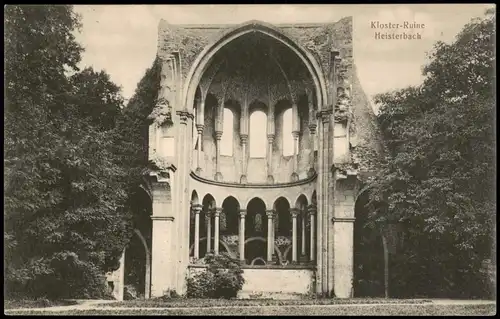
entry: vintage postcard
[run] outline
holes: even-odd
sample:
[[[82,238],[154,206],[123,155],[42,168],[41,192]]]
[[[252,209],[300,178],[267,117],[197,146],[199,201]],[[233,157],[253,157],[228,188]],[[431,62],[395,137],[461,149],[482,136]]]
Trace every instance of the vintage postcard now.
[[[487,315],[496,314],[496,77],[496,7],[492,4],[355,4],[349,5],[8,5],[4,6],[5,67],[4,190],[5,306],[7,314],[140,315]]]

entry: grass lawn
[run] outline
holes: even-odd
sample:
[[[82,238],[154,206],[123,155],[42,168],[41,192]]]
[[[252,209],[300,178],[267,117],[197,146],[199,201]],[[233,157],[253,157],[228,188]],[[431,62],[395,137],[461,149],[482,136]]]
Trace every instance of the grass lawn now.
[[[234,307],[262,306],[303,305],[326,305],[349,304],[380,304],[393,303],[416,304],[421,304],[430,302],[430,300],[418,299],[395,299],[373,298],[337,299],[328,298],[320,299],[283,300],[267,299],[235,299],[231,300],[221,299],[189,299],[177,298],[167,299],[156,298],[147,300],[133,300],[101,305],[107,307],[131,307],[136,308],[140,307],[149,308],[153,307],[157,308],[212,307],[223,307],[227,306]]]
[[[73,310],[53,312],[51,311],[37,311],[33,310],[23,311],[6,311],[10,315],[203,315],[207,316],[212,315],[305,315],[374,315],[378,316],[387,315],[422,315],[447,316],[458,315],[473,316],[494,315],[496,312],[496,304],[472,305],[421,305],[417,304],[401,305],[380,305],[341,305],[333,307],[325,305],[307,306],[284,306],[260,307],[256,306],[196,309],[197,308],[175,309],[109,309]]]
[[[29,308],[41,308],[48,307],[61,306],[76,305],[77,303],[76,301],[66,300],[59,300],[37,299],[17,299],[13,300],[4,300],[4,309]]]

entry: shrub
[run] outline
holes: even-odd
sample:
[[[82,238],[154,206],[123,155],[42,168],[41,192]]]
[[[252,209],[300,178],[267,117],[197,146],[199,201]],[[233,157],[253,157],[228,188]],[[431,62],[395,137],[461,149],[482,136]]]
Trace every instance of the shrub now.
[[[138,294],[136,288],[132,285],[125,285],[124,290],[124,300],[133,300],[138,299]]]
[[[239,262],[230,257],[227,253],[224,253],[219,255],[208,254],[205,258],[207,266],[206,270],[187,279],[187,296],[190,298],[223,298],[228,299],[236,297],[238,292],[242,289],[244,283],[243,272],[240,267]]]

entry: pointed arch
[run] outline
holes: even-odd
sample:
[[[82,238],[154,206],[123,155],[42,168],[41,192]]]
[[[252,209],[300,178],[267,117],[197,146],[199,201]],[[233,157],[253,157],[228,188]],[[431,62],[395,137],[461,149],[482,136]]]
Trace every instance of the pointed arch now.
[[[317,105],[323,105],[327,100],[327,95],[325,79],[320,66],[313,56],[301,46],[287,36],[279,29],[267,23],[259,21],[253,20],[237,26],[224,32],[221,36],[209,45],[202,51],[194,62],[186,78],[186,85],[183,94],[184,105],[192,109],[192,107],[197,87],[205,71],[209,66],[215,54],[222,48],[234,40],[246,34],[253,32],[259,32],[268,36],[285,45],[299,57],[310,73],[316,95]]]
[[[265,128],[267,127],[267,117],[266,113],[260,110],[255,110],[250,114],[249,151],[251,158],[262,158],[266,157],[266,153],[267,147],[266,148],[267,140],[267,133]]]

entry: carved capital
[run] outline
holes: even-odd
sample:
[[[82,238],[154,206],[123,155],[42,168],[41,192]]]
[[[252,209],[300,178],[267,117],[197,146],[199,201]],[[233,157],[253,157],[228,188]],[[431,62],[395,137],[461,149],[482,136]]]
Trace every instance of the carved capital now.
[[[268,134],[267,137],[269,143],[273,143],[274,142],[275,134]]]
[[[202,134],[204,129],[204,124],[196,124],[196,127],[198,134]]]
[[[243,219],[245,218],[247,214],[247,210],[245,209],[241,209],[239,212],[240,217]]]
[[[293,219],[294,218],[298,218],[296,217],[300,214],[300,210],[297,208],[292,208],[290,209],[290,213]]]
[[[268,218],[269,219],[273,219],[276,217],[276,213],[275,210],[266,210],[266,215]]]
[[[248,134],[240,134],[241,145],[242,144],[246,144],[246,143],[248,139]]]
[[[194,204],[193,206],[192,204],[192,209],[195,214],[199,214],[201,212],[203,207],[201,206],[203,205],[198,204]]]
[[[317,211],[317,209],[315,205],[310,205],[307,207],[307,211],[309,216],[313,216],[316,215]]]
[[[193,114],[188,111],[184,110],[185,111],[178,111],[175,113],[179,116],[180,122],[180,124],[186,124],[188,123],[188,119],[192,119],[191,120],[194,118]]]
[[[321,119],[323,124],[324,124],[328,123],[330,119],[330,115],[332,114],[332,109],[330,108],[326,108],[324,109],[323,109],[317,113],[317,117]]]
[[[215,208],[213,212],[213,213],[215,217],[219,217],[223,211],[223,208]]]
[[[223,131],[216,131],[215,133],[216,139],[220,141],[223,133]]]
[[[310,122],[309,127],[310,134],[314,134],[316,133],[317,125],[316,123],[311,123]]]

